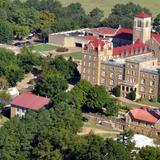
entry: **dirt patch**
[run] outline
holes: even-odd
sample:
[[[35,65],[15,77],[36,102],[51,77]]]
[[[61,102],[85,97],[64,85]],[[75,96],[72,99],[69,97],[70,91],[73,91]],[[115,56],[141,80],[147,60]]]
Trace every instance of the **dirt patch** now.
[[[107,134],[110,135],[116,135],[120,133],[121,132],[115,131],[107,131],[96,128],[87,127],[83,127],[81,132],[77,134],[81,136],[86,135],[92,132],[93,134],[102,135],[106,134],[107,136]]]

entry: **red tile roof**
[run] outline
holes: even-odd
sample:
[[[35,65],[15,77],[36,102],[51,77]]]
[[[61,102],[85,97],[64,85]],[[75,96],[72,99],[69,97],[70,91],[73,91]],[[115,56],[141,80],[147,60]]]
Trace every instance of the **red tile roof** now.
[[[117,35],[123,33],[133,34],[133,30],[131,29],[121,27],[121,29],[120,27],[116,34]]]
[[[154,38],[159,44],[160,42],[160,34],[158,34],[152,33],[152,38]]]
[[[83,40],[92,41],[96,40],[98,38],[94,36],[79,36],[78,38]]]
[[[144,12],[140,12],[142,13],[138,13],[135,17],[140,18],[147,18],[152,17],[150,15]]]
[[[48,98],[43,97],[35,95],[31,93],[24,93],[16,97],[11,101],[11,105],[13,105],[19,107],[26,108],[24,109],[38,110],[43,107],[49,104],[50,99]]]
[[[132,51],[134,55],[137,49],[139,55],[140,52],[142,48],[142,53],[145,53],[146,51],[145,50],[147,46],[147,50],[148,52],[148,44],[143,43],[140,39],[137,39],[134,44],[122,46],[120,47],[113,48],[113,54],[111,55],[116,56],[121,56],[122,52],[124,55],[125,56],[128,51],[128,55],[132,53]]]
[[[132,109],[128,112],[133,116],[134,119],[146,122],[151,123],[155,123],[159,120],[156,118],[151,114],[147,111],[142,109]]]
[[[102,52],[105,44],[106,43],[102,40],[100,39],[96,39],[94,40],[89,42],[88,45],[91,44],[94,48],[96,51],[100,46],[100,49]]]
[[[115,35],[117,31],[117,29],[106,27],[101,27],[99,28],[94,28],[87,31],[87,32],[91,33],[95,33],[107,35]]]

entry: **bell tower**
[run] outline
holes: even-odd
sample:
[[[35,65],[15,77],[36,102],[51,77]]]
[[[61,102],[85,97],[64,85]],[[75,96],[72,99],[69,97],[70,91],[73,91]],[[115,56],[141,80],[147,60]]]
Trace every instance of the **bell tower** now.
[[[133,37],[133,43],[138,39],[142,40],[143,44],[144,43],[148,42],[151,38],[151,27],[152,29],[151,22],[151,16],[143,12],[142,12],[138,14],[134,17]]]

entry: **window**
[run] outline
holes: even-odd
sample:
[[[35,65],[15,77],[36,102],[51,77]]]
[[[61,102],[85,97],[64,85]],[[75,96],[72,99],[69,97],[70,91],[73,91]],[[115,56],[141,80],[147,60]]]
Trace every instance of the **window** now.
[[[83,63],[84,67],[86,64],[85,60]]]
[[[138,20],[137,27],[142,27],[142,24],[141,20]]]
[[[91,64],[90,61],[88,65],[90,68]]]
[[[140,91],[143,92],[145,91],[144,87],[141,87]]]
[[[105,76],[105,71],[102,71],[101,74],[103,76]]]
[[[119,75],[118,78],[120,80],[122,80],[122,75]]]
[[[141,84],[145,84],[145,79],[142,79],[141,82]]]
[[[20,111],[19,107],[18,109],[17,107],[17,113],[21,112]]]
[[[105,79],[103,77],[101,80],[101,84],[104,84],[105,83]]]
[[[131,55],[134,55],[134,50],[132,48],[131,53]]]
[[[86,71],[84,67],[83,72],[84,74]]]
[[[110,85],[113,85],[114,83],[114,81],[112,80],[110,80]]]
[[[154,91],[151,87],[149,91],[150,94],[154,92]]]
[[[137,56],[138,52],[138,48],[137,47],[135,53]]]
[[[115,74],[111,73],[110,74],[110,78],[113,78],[113,75]]]
[[[146,27],[150,26],[149,25],[149,21],[146,21],[145,26]]]
[[[151,80],[150,82],[150,86],[153,86],[154,85],[154,81]]]

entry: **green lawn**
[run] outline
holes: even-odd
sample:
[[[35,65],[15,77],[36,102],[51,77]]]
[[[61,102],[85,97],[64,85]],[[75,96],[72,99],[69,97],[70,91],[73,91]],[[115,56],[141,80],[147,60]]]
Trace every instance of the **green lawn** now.
[[[33,45],[33,50],[38,52],[49,51],[57,49],[58,47],[53,45],[45,44],[39,44],[37,45]]]
[[[72,58],[80,60],[81,58],[81,52],[71,52],[73,53],[69,53],[62,55],[65,57],[72,57]]]
[[[159,107],[160,109],[160,103],[158,102],[152,102],[147,99],[143,99],[137,103],[142,103],[143,104],[152,106],[157,107]]]
[[[134,108],[139,108],[143,106],[139,105],[138,105],[126,103],[122,102],[121,106],[123,106],[121,108],[125,110],[131,109]]]
[[[87,13],[91,11],[92,9],[97,7],[103,10],[105,14],[106,15],[110,15],[108,14],[112,11],[111,10],[115,4],[119,3],[123,3],[132,2],[138,4],[139,4],[144,7],[149,8],[153,14],[153,16],[154,16],[159,13],[160,13],[160,0],[120,0],[122,1],[118,0],[95,0],[97,1],[93,0],[59,0],[64,6],[69,5],[69,4],[75,2],[73,3],[80,2],[86,11]]]

